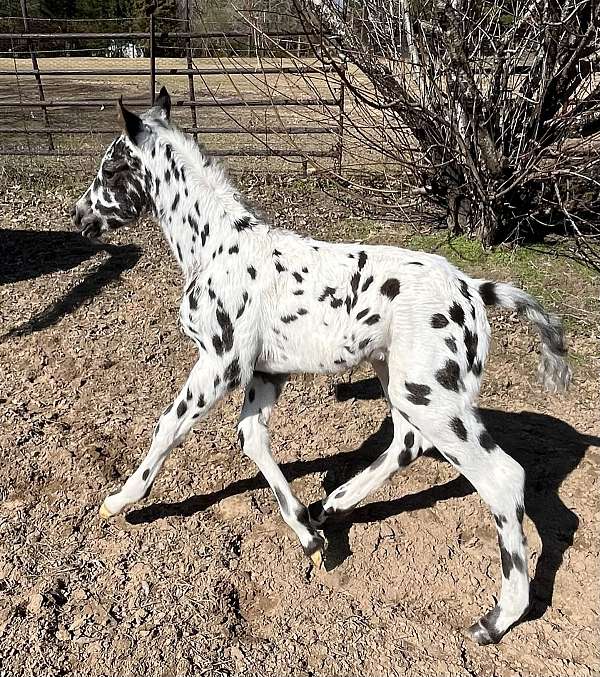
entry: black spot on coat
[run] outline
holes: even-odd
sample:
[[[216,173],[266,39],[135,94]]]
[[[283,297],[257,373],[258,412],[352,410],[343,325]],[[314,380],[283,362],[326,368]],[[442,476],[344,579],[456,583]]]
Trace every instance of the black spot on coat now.
[[[491,436],[487,430],[483,430],[479,436],[479,443],[486,451],[490,452],[495,448],[496,444]]]
[[[392,300],[399,294],[400,288],[400,282],[394,278],[390,278],[384,282],[380,289],[381,293],[387,297]]]
[[[361,291],[366,291],[373,281],[373,276],[369,276],[365,281],[362,286]]]
[[[212,340],[213,346],[217,355],[219,356],[223,354],[223,343],[221,337],[215,334],[214,336],[213,334]]]
[[[461,293],[467,300],[471,300],[471,295],[467,284],[466,281],[461,279],[459,283]]]
[[[236,387],[240,384],[240,369],[239,360],[236,356],[226,368],[223,375],[224,380],[227,381],[229,389],[232,389]]]
[[[510,578],[510,575],[513,568],[513,561],[511,555],[505,547],[501,536],[498,533],[498,540],[500,549],[501,557],[502,570],[503,576],[506,579]]]
[[[501,514],[495,514],[494,512],[493,516],[495,521],[498,528],[502,528],[505,523],[507,523],[507,517]]]
[[[516,510],[516,514],[518,522],[521,523],[523,522],[524,514],[524,507],[522,504],[518,504]]]
[[[318,299],[320,302],[324,301],[327,297],[332,296],[335,294],[336,289],[331,287],[326,287],[321,294]]]
[[[409,465],[412,460],[412,453],[410,448],[404,448],[400,453],[398,457],[398,463],[400,467],[405,467]]]
[[[187,404],[183,399],[178,405],[176,412],[178,417],[179,418],[180,418],[184,415],[187,410]]]
[[[449,337],[445,339],[445,343],[450,350],[454,353],[458,352],[457,351],[457,346],[456,341],[453,337]]]
[[[217,320],[222,331],[222,335],[223,347],[225,351],[229,351],[233,346],[233,337],[234,329],[229,314],[225,311],[219,308],[217,308],[216,314]]]
[[[467,432],[465,427],[461,419],[457,417],[453,417],[450,422],[450,427],[453,432],[463,441],[467,441]]]
[[[479,290],[480,295],[485,305],[490,306],[498,305],[499,301],[496,291],[496,286],[494,282],[486,281],[480,285]]]
[[[251,219],[247,216],[241,218],[236,220],[233,225],[236,230],[240,232],[250,227]]]
[[[465,327],[464,332],[464,338],[468,365],[468,369],[472,370],[477,351],[478,341],[478,336]]]
[[[370,316],[364,321],[364,324],[368,325],[372,325],[376,323],[380,320],[380,315],[378,314],[374,314]]]
[[[444,388],[457,392],[459,391],[460,375],[460,368],[457,362],[453,360],[447,360],[443,368],[437,371],[435,375],[436,379]]]
[[[431,389],[428,385],[405,382],[405,386],[410,394],[407,399],[413,404],[418,405],[426,406],[431,402],[426,396],[431,393]]]
[[[447,326],[449,322],[447,318],[443,314],[437,313],[432,316],[431,321],[431,326],[434,328],[443,328]]]
[[[280,508],[283,513],[288,514],[288,504],[286,499],[282,492],[275,486],[274,492],[278,501]]]
[[[192,213],[188,214],[188,221],[190,226],[195,234],[197,235],[199,231],[199,228],[198,223],[195,217],[191,214]],[[205,243],[205,239],[203,236],[202,241],[203,239],[203,246]]]
[[[460,326],[462,326],[464,323],[465,316],[463,308],[456,302],[454,302],[449,311],[450,318],[454,322]]]

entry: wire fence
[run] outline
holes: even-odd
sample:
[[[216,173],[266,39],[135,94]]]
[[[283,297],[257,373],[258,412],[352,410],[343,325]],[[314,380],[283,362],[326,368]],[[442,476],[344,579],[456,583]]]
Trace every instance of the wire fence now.
[[[141,110],[150,106],[159,87],[166,84],[171,94],[174,118],[179,127],[201,139],[214,155],[276,158],[301,164],[305,171],[311,159],[327,160],[339,171],[342,165],[344,96],[344,83],[335,79],[331,66],[323,65],[315,55],[319,37],[297,32],[246,30],[227,32],[206,29],[194,31],[190,20],[156,16],[90,21],[29,18],[24,11],[22,17],[2,17],[0,32],[0,155],[52,156],[63,157],[96,155],[119,130],[115,104],[120,95],[130,108]]]

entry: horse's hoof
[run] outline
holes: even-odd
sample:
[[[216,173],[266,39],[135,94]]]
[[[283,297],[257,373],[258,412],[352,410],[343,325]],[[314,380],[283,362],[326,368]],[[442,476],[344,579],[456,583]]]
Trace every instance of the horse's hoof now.
[[[105,503],[104,501],[99,510],[99,513],[100,517],[104,519],[108,519],[114,516],[114,513],[111,512],[106,505],[106,501]]]

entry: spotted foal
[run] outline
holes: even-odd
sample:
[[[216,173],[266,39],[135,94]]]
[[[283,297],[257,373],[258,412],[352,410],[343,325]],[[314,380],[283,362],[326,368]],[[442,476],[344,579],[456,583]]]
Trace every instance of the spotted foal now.
[[[390,247],[321,242],[269,226],[244,202],[218,163],[169,123],[170,97],[163,87],[154,107],[140,117],[119,105],[124,131],[107,149],[95,180],[73,208],[73,220],[85,236],[94,237],[135,221],[144,211],[150,211],[159,223],[185,278],[180,314],[182,327],[198,348],[199,359],[173,403],[164,410],[157,423],[148,455],[119,491],[105,498],[100,513],[107,518],[146,496],[167,456],[219,399],[238,386],[246,390],[238,428],[240,447],[257,465],[274,491],[284,520],[297,535],[306,553],[319,564],[325,544],[319,528],[330,515],[349,511],[396,472],[410,464],[425,448],[434,447],[471,482],[492,512],[497,528],[502,568],[502,588],[498,604],[469,629],[470,636],[480,644],[495,642],[527,611],[529,599],[526,546],[522,527],[524,470],[498,446],[485,428],[475,406],[490,335],[485,306],[501,305],[531,319],[541,338],[540,376],[546,387],[564,390],[571,378],[560,323],[524,292],[507,284],[472,279],[438,256]],[[370,361],[382,384],[395,426],[392,443],[371,466],[327,496],[313,515],[293,493],[271,453],[268,426],[270,415],[290,372],[337,373]]]

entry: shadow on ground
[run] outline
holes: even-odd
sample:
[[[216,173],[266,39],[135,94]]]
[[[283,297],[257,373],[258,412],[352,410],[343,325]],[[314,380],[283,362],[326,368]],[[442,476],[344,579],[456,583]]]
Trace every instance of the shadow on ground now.
[[[0,336],[0,342],[12,337],[31,334],[53,325],[64,316],[73,312],[87,300],[98,294],[100,290],[136,264],[143,251],[135,245],[116,246],[88,240],[75,231],[39,231],[2,229],[0,233],[0,286],[75,268],[84,261],[103,253],[109,256],[70,289],[65,295],[51,303],[27,320]]]
[[[577,516],[563,504],[558,492],[561,483],[578,465],[590,445],[600,445],[600,438],[583,435],[560,419],[532,412],[515,413],[482,409],[481,414],[487,428],[500,445],[524,467],[527,473],[526,512],[535,524],[542,542],[542,554],[538,560],[532,586],[532,610],[528,618],[539,618],[551,603],[555,578],[566,550],[572,545],[579,523]],[[390,501],[379,501],[359,507],[342,520],[326,525],[325,531],[329,544],[326,559],[327,570],[334,568],[351,554],[348,535],[351,524],[379,521],[404,512],[421,510],[446,499],[465,496],[475,491],[462,475],[448,482]],[[325,473],[324,489],[327,494],[374,461],[390,444],[393,434],[391,419],[387,417],[379,429],[356,450],[307,461],[295,461],[281,466],[288,481],[312,473]],[[206,509],[227,497],[268,486],[261,475],[228,484],[223,490],[201,496],[194,496],[177,503],[159,503],[128,513],[126,520],[133,524],[145,523],[169,516],[189,516]],[[375,378],[342,386],[338,389],[338,398],[343,399],[350,397],[373,399],[381,391]],[[441,463],[445,461],[435,451],[435,456]]]

